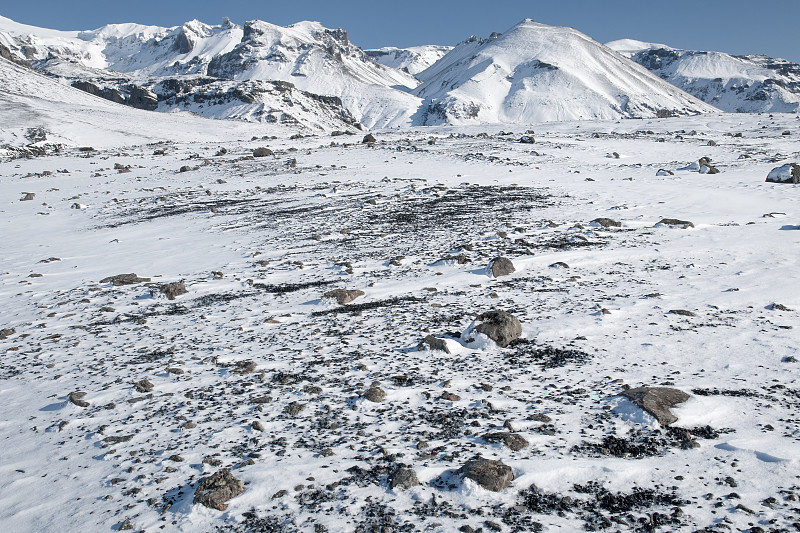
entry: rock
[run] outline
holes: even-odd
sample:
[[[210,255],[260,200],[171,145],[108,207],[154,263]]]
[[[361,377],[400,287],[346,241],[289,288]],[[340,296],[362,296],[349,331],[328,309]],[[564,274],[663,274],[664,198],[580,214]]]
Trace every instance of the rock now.
[[[560,262],[557,262],[549,265],[549,268],[561,268],[568,269],[569,265],[567,263],[558,261]]]
[[[360,290],[356,290],[336,289],[324,293],[323,298],[334,298],[339,305],[344,305],[349,303],[353,301],[357,298],[366,294]]]
[[[694,228],[695,227],[693,223],[689,221],[687,221],[676,219],[664,218],[657,223],[657,225],[661,225],[674,226],[680,227],[682,229]]]
[[[656,176],[672,176],[675,174],[671,171],[666,169],[659,169],[656,174]]]
[[[406,468],[399,468],[390,476],[389,483],[390,488],[394,489],[398,488],[403,489],[409,489],[420,484],[417,476],[414,470]]]
[[[254,157],[265,157],[274,155],[274,153],[271,149],[264,147],[261,147],[254,149],[252,153]]]
[[[533,136],[529,135],[524,135],[519,139],[519,143],[524,144],[534,144],[535,140]]]
[[[181,456],[177,454],[172,454],[174,455],[169,456],[168,460],[175,462],[183,462],[184,460],[185,459]]]
[[[157,95],[148,89],[133,85],[129,85],[129,96],[127,100],[127,105],[135,108],[153,111],[158,107],[158,102]]]
[[[791,309],[786,306],[779,303],[774,303],[770,306],[768,307],[772,310],[789,312],[793,310]],[[0,338],[2,338],[2,331],[0,331]]]
[[[702,165],[699,171],[699,173],[704,174],[718,174],[720,171],[715,167],[711,165]]]
[[[621,227],[621,223],[612,219],[608,218],[601,217],[593,220],[591,222],[599,225],[605,228],[614,227]]]
[[[162,285],[159,287],[159,291],[163,294],[170,300],[174,300],[178,296],[184,294],[188,292],[185,286],[184,280],[179,282],[174,282]]]
[[[497,257],[490,262],[488,266],[488,270],[493,277],[499,277],[513,273],[516,270],[512,262],[508,258],[504,257]]]
[[[668,409],[689,400],[690,395],[677,389],[665,387],[639,387],[626,390],[621,395],[629,399],[637,406],[654,416],[662,426],[666,426],[678,420],[672,413]]]
[[[423,339],[423,343],[428,345],[431,350],[435,350],[442,351],[448,354],[451,353],[445,341],[436,337],[432,335],[428,335]]]
[[[115,286],[121,286],[134,284],[148,282],[150,281],[150,278],[142,278],[138,277],[134,272],[129,274],[121,274],[104,278],[100,280],[100,283],[106,283],[111,282]]]
[[[194,496],[193,503],[198,503],[210,508],[216,509],[222,511],[226,510],[228,506],[226,502],[244,492],[244,484],[232,474],[229,469],[223,469],[210,476],[202,478],[199,483]]]
[[[461,399],[461,397],[453,393],[446,391],[441,394],[440,398],[444,400],[453,402],[462,400]]]
[[[284,408],[284,412],[288,414],[293,417],[298,415],[305,409],[306,405],[295,401],[288,403],[288,405]]]
[[[376,138],[370,133],[363,138],[362,143],[363,144],[372,144],[376,142]]]
[[[0,341],[5,340],[16,332],[17,331],[13,328],[4,328],[0,329]]]
[[[477,324],[474,328],[476,332],[484,334],[497,343],[499,347],[504,348],[508,346],[512,341],[520,337],[522,332],[521,325],[518,319],[509,313],[501,310],[495,310],[480,314],[472,325]]]
[[[19,200],[22,201],[29,201],[34,200],[35,196],[35,193],[24,193],[24,196]]]
[[[386,392],[381,388],[377,386],[372,386],[364,393],[363,397],[367,400],[371,402],[378,403],[383,402],[386,396]]]
[[[460,468],[457,472],[462,479],[468,478],[474,481],[484,488],[491,491],[497,492],[501,491],[509,486],[514,477],[512,469],[500,461],[485,459],[480,456],[476,456]]]
[[[192,170],[192,168],[190,166],[186,165],[180,167],[179,172],[182,173],[187,172]]]
[[[251,427],[255,430],[261,432],[265,431],[265,429],[263,425],[262,425],[260,421],[256,420],[251,423]]]
[[[765,181],[767,182],[780,183],[791,183],[795,184],[800,183],[800,165],[795,163],[791,163],[777,167],[770,171]]]
[[[696,314],[692,312],[687,310],[678,309],[674,309],[668,311],[669,314],[673,314],[683,316],[692,317],[696,316]]]
[[[76,391],[69,394],[68,396],[68,400],[75,405],[79,407],[85,408],[90,406],[89,402],[81,399],[86,396],[85,392]]]
[[[140,393],[149,393],[154,389],[154,385],[150,381],[146,379],[141,380],[133,383],[135,389]]]
[[[696,170],[701,171],[703,166],[710,166],[712,159],[709,157],[702,157],[698,160],[698,164],[699,168]]]
[[[497,442],[501,442],[513,451],[518,451],[526,448],[529,444],[527,440],[517,433],[511,432],[495,432],[484,435],[484,440],[494,443]]]

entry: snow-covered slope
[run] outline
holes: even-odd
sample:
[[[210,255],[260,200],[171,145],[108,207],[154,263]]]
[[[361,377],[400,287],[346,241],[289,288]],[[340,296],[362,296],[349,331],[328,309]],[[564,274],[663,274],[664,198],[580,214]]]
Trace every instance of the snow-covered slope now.
[[[432,65],[454,48],[451,46],[429,45],[405,48],[385,47],[377,49],[365,50],[368,56],[383,65],[391,68],[405,71],[413,75],[418,74]]]
[[[573,29],[549,26],[525,20],[503,34],[487,40],[469,39],[417,76],[424,83],[415,90],[415,94],[425,99],[425,105],[415,119],[422,124],[458,123],[473,121],[500,123],[581,119],[608,119],[628,117],[653,117],[662,109],[674,114],[709,113],[716,109],[677,89],[626,58]]]
[[[722,110],[732,112],[797,112],[800,108],[800,65],[781,59],[776,59],[761,55],[734,56],[721,52],[680,50],[663,45],[626,39],[612,42],[607,45],[630,58],[679,88]]]

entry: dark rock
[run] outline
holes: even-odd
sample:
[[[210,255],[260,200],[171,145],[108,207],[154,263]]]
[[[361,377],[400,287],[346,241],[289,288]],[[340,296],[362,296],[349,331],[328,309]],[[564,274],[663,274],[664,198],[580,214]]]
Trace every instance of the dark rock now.
[[[294,417],[301,413],[305,409],[306,405],[295,401],[288,403],[288,405],[284,408],[284,412]]]
[[[476,456],[460,468],[457,472],[462,479],[468,478],[474,481],[484,488],[491,491],[497,492],[501,491],[509,486],[514,477],[512,469],[508,466],[499,461],[486,459]]]
[[[154,385],[150,381],[146,379],[141,380],[133,383],[135,389],[140,393],[149,393],[154,389]]]
[[[519,434],[512,432],[495,432],[484,435],[484,440],[494,443],[501,442],[510,449],[514,451],[518,451],[526,448],[529,444],[529,442]]]
[[[386,396],[386,392],[381,388],[377,386],[372,386],[363,395],[365,399],[371,402],[378,403],[383,402]]]
[[[184,460],[185,459],[181,456],[177,454],[172,454],[174,455],[169,456],[168,460],[175,462],[183,462]]]
[[[461,399],[461,397],[453,393],[446,391],[441,394],[440,398],[444,400],[453,402],[462,400]]]
[[[612,227],[621,227],[621,223],[612,219],[608,218],[601,217],[590,221],[593,223],[595,223],[605,228]]]
[[[24,193],[24,196],[19,200],[22,201],[30,201],[34,200],[35,196],[35,193]]]
[[[170,300],[174,300],[178,296],[185,294],[188,292],[185,286],[184,280],[179,282],[174,282],[162,285],[159,287],[159,291],[163,294]]]
[[[370,133],[363,138],[362,143],[363,144],[372,144],[376,142],[376,138]]]
[[[90,406],[89,402],[81,399],[86,396],[85,392],[76,391],[69,394],[68,398],[70,402],[79,407],[85,408]]]
[[[664,218],[658,222],[658,224],[670,226],[676,226],[682,229],[694,228],[695,227],[693,223],[689,221],[687,221],[676,219]]]
[[[451,353],[445,341],[436,337],[432,335],[428,335],[423,339],[423,343],[428,345],[431,350],[435,350],[442,351],[448,354]]]
[[[533,136],[531,135],[523,135],[519,140],[520,143],[525,144],[534,144],[535,140]]]
[[[5,340],[16,332],[17,331],[13,328],[4,328],[0,329],[0,341]]]
[[[659,169],[656,174],[658,176],[672,176],[675,174],[671,171],[666,169]]]
[[[508,258],[504,257],[497,257],[490,262],[488,266],[489,271],[493,277],[498,277],[510,274],[516,270],[512,262]]]
[[[800,165],[795,163],[791,163],[777,167],[770,171],[765,181],[767,182],[780,183],[791,183],[795,184],[800,183]]]
[[[568,269],[569,265],[567,263],[559,261],[559,262],[554,263],[549,265],[549,268],[563,268]]]
[[[687,310],[678,309],[674,309],[668,311],[669,314],[673,314],[683,316],[692,317],[696,316],[696,314],[692,312]]]
[[[772,303],[770,307],[771,310],[789,312],[793,310],[791,309],[786,306],[779,303]]]
[[[626,390],[621,395],[629,399],[635,404],[655,417],[662,426],[666,426],[678,420],[668,409],[684,402],[690,398],[690,395],[677,389],[665,387],[639,387]]]
[[[128,88],[129,94],[127,102],[128,105],[139,109],[150,110],[155,110],[158,106],[158,99],[155,93],[145,88],[134,85],[130,85]]]
[[[420,484],[420,483],[414,470],[406,468],[398,468],[391,476],[389,480],[389,485],[392,490],[398,488],[403,489],[409,489]]]
[[[256,420],[251,423],[251,427],[255,430],[261,432],[265,431],[265,429],[263,425],[262,425],[260,421]]]
[[[486,335],[497,343],[499,347],[503,348],[507,347],[510,343],[520,337],[522,332],[521,324],[518,319],[509,313],[501,310],[495,310],[480,314],[475,320],[480,323],[475,327],[475,331]]]
[[[253,150],[253,156],[256,157],[265,157],[274,155],[274,153],[271,149],[263,147],[260,147]]]
[[[192,169],[190,166],[186,165],[180,167],[179,172],[182,173],[191,171]]]
[[[222,511],[226,510],[228,506],[225,502],[243,493],[245,488],[243,483],[233,475],[229,469],[223,469],[210,476],[202,478],[199,483],[194,496],[193,503],[198,503],[210,508],[216,509]]]
[[[324,293],[323,298],[334,298],[339,305],[344,305],[349,303],[353,301],[357,298],[366,294],[360,290],[356,290],[336,289]]]

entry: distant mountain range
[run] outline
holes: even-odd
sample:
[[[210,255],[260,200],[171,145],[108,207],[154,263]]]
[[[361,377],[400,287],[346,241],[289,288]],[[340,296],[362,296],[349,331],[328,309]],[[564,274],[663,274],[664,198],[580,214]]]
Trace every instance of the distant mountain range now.
[[[728,111],[797,111],[800,100],[800,65],[761,56],[736,57],[715,52],[694,52],[634,41],[616,41],[605,46],[573,29],[549,26],[526,20],[487,39],[472,37],[454,47],[434,46],[364,50],[349,41],[343,29],[329,29],[316,22],[302,22],[284,27],[257,20],[238,26],[227,19],[215,26],[194,20],[173,28],[118,23],[90,31],[65,32],[26,26],[0,16],[0,57],[26,64],[66,85],[119,104],[165,112],[187,111],[211,118],[295,125],[313,131],[369,129],[416,125],[480,123],[521,123],[556,120],[637,118]]]

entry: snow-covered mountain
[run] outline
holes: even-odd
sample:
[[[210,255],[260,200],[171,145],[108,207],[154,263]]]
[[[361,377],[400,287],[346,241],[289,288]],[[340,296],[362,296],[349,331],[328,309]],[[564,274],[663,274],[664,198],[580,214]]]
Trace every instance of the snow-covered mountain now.
[[[800,65],[781,59],[776,59],[763,55],[735,56],[720,52],[681,50],[658,44],[625,39],[611,42],[606,45],[645,67],[665,80],[704,101],[724,111],[733,112],[798,112],[800,108]]]
[[[580,119],[608,119],[628,117],[651,117],[660,114],[689,114],[716,111],[712,107],[677,89],[626,58],[574,29],[549,26],[525,20],[504,33],[487,40],[472,38],[462,43],[429,68],[416,76],[423,82],[414,92],[426,101],[416,120],[425,124],[479,122],[523,122]]]
[[[432,65],[454,48],[452,46],[432,45],[419,46],[406,48],[386,47],[369,50],[365,50],[366,54],[382,65],[407,72],[413,75],[418,74]]]

